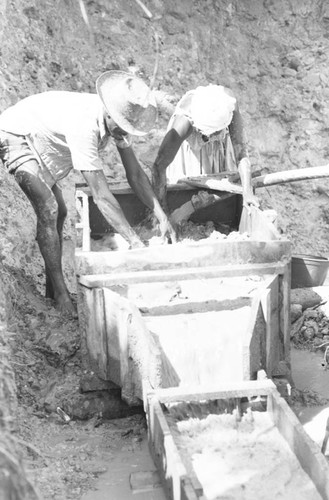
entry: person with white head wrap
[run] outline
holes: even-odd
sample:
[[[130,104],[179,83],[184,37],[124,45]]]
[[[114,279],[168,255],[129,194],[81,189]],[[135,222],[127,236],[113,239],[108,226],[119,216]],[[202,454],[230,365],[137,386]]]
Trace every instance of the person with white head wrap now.
[[[203,134],[209,136],[217,132],[226,128],[231,123],[236,104],[236,98],[228,94],[222,86],[214,85],[210,85],[206,87],[200,86],[194,90],[191,103],[191,118],[193,122],[193,126]]]
[[[206,86],[200,86],[186,93],[177,104],[173,114],[169,121],[166,134],[160,146],[152,171],[154,190],[163,207],[167,210],[166,195],[166,188],[167,182],[174,184],[181,178],[222,172],[239,170],[244,192],[244,201],[248,200],[252,203],[258,204],[252,190],[251,183],[251,170],[242,120],[237,101],[231,90],[219,85],[210,84]]]

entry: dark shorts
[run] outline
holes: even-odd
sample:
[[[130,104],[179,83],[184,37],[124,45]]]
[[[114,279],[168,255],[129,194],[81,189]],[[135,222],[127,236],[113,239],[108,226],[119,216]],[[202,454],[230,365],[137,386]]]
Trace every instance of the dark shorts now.
[[[6,132],[7,131],[0,130],[0,157],[3,162],[6,170],[10,173],[14,174],[17,168],[29,161],[33,160],[38,161],[35,155],[30,148],[26,140],[25,136],[18,135]]]

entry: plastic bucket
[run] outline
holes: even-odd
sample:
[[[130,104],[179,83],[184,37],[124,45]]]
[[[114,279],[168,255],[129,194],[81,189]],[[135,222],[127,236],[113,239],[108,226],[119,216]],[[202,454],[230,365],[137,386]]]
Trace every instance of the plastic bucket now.
[[[329,260],[324,257],[308,255],[299,254],[292,257],[291,266],[291,288],[300,288],[318,286],[322,286],[326,278],[329,267]]]

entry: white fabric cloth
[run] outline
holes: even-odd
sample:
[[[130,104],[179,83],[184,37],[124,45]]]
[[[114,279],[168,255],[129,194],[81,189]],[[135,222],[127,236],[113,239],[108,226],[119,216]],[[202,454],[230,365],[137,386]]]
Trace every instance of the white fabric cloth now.
[[[197,87],[193,92],[191,104],[191,117],[194,127],[207,136],[226,128],[231,122],[236,103],[236,99],[228,94],[223,86],[212,85]]]

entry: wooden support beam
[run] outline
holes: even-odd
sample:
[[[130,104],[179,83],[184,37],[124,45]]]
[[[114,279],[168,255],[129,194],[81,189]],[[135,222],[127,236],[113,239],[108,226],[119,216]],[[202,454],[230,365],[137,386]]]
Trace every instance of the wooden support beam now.
[[[77,250],[75,254],[76,268],[77,275],[106,274],[104,273],[139,271],[153,271],[179,269],[186,269],[198,267],[202,268],[212,266],[248,266],[273,263],[285,263],[291,260],[291,243],[286,239],[274,241],[226,240],[218,242],[200,241],[192,243],[180,243],[173,245],[168,245],[129,250],[124,250],[109,252],[82,252]]]
[[[281,274],[284,269],[284,265],[280,263],[268,263],[266,264],[244,264],[228,266],[215,266],[199,268],[167,269],[165,274],[163,271],[156,271],[122,272],[115,274],[96,274],[84,275],[79,278],[79,283],[84,286],[89,288],[98,287],[103,287],[136,283],[161,282],[194,279],[205,279],[243,276],[253,274],[262,276],[273,274]]]
[[[297,417],[292,411],[284,399],[279,395],[276,390],[268,396],[268,410],[274,423],[289,445],[292,451],[296,456],[305,472],[307,473],[320,493],[323,500],[329,500],[329,468],[328,463],[324,455],[322,454],[320,449],[308,435]]]

